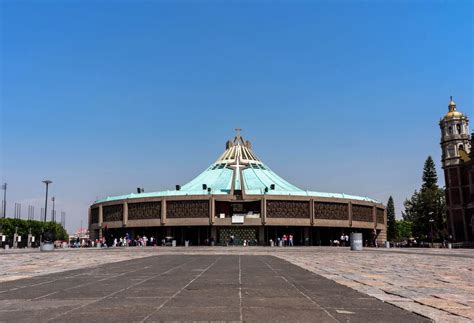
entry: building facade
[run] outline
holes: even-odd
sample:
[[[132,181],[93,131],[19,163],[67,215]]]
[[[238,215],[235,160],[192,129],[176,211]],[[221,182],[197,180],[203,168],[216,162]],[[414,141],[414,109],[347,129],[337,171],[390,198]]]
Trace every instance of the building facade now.
[[[457,110],[455,103],[451,97],[447,113],[439,122],[441,133],[442,165],[444,171],[446,190],[446,201],[447,207],[448,229],[454,240],[459,242],[470,241],[474,241],[474,155],[473,144],[474,135],[469,135],[469,121],[468,116]]]
[[[133,193],[121,196],[109,197],[97,201],[89,208],[89,227],[92,239],[101,238],[106,227],[108,233],[116,237],[128,234],[132,236],[143,235],[154,237],[159,240],[171,237],[179,244],[189,241],[191,245],[202,245],[213,241],[221,245],[226,244],[233,236],[236,243],[241,243],[245,240],[260,245],[267,245],[271,240],[276,241],[284,235],[293,235],[295,245],[328,245],[331,241],[351,232],[362,232],[365,240],[369,243],[374,236],[380,242],[386,241],[386,213],[384,205],[370,198],[343,194],[315,192],[303,190],[289,183],[274,172],[254,154],[251,143],[243,138],[237,130],[237,135],[226,143],[226,149],[219,158],[202,173],[185,185],[176,185],[174,190],[149,193]]]

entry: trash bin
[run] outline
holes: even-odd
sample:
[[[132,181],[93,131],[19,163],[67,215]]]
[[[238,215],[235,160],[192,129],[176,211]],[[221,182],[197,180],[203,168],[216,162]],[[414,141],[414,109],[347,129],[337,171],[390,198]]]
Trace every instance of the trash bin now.
[[[54,244],[50,242],[44,242],[40,244],[40,251],[43,252],[49,252],[54,250]]]
[[[270,246],[273,247],[274,247],[274,242],[272,239],[270,242]]]
[[[389,241],[385,241],[385,246],[386,248],[390,248],[390,242]]]
[[[452,249],[452,243],[448,243],[448,249]]]
[[[350,240],[351,250],[359,251],[363,249],[363,240],[362,233],[351,233],[350,236]]]
[[[185,242],[185,247],[189,247],[189,242],[187,239]]]
[[[176,247],[176,240],[172,240],[172,247]]]
[[[281,240],[279,241],[278,242],[278,246],[281,247],[283,246],[283,241]]]

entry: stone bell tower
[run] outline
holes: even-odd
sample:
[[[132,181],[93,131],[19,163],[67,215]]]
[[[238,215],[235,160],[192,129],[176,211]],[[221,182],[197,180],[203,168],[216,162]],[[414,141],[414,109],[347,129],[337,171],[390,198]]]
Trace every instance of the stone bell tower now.
[[[447,214],[448,222],[448,229],[453,241],[472,241],[474,238],[474,166],[472,160],[471,144],[468,126],[468,117],[464,114],[456,110],[456,105],[452,98],[448,106],[449,109],[445,116],[439,122],[441,133],[442,165],[445,178]]]
[[[442,165],[444,169],[445,169],[451,166],[459,165],[465,156],[469,155],[470,149],[469,130],[468,125],[469,121],[467,116],[456,110],[456,105],[451,96],[447,114],[441,119],[439,123],[441,130]]]

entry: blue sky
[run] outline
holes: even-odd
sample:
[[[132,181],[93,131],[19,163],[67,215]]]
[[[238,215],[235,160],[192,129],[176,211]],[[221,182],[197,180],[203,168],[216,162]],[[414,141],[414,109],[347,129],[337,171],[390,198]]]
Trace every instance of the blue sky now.
[[[51,194],[56,195],[57,211],[67,211],[67,228],[71,231],[86,222],[88,205],[98,197],[128,193],[140,186],[149,191],[172,188],[191,179],[217,158],[236,127],[244,128],[242,134],[253,143],[255,152],[276,172],[301,188],[368,196],[384,202],[393,194],[399,215],[404,199],[420,186],[423,163],[428,155],[434,156],[442,186],[444,181],[441,171],[438,120],[446,112],[450,94],[454,96],[460,110],[474,118],[473,2],[469,1],[180,1],[7,1],[1,1],[1,180],[8,183],[8,208],[12,215],[14,202],[21,203],[24,217],[29,204],[35,205],[37,218],[44,201],[44,178],[52,179]]]

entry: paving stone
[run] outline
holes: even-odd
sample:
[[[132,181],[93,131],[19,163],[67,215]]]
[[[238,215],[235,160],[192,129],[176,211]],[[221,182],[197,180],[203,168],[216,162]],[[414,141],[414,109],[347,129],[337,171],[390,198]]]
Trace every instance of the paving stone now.
[[[162,255],[102,265],[84,275],[79,275],[80,270],[71,271],[62,275],[50,274],[37,279],[16,280],[2,287],[4,300],[0,302],[0,319],[9,322],[44,321],[50,322],[131,321],[202,321],[206,320],[237,321],[308,321],[332,322],[349,319],[367,322],[392,321],[428,322],[425,318],[364,295],[276,257],[261,255]],[[136,267],[148,269],[136,271]]]
[[[321,290],[329,290],[333,281],[357,291],[395,305],[405,304],[406,309],[438,321],[473,320],[474,288],[474,272],[472,268],[474,254],[472,250],[425,249],[365,249],[361,252],[352,252],[347,248],[321,248],[317,247],[303,248],[262,248],[258,247],[240,248],[201,247],[187,248],[149,248],[86,249],[57,251],[45,254],[34,250],[18,250],[0,251],[0,306],[5,293],[23,300],[41,296],[46,300],[61,296],[66,300],[77,299],[86,301],[96,297],[102,297],[115,288],[122,288],[148,278],[147,283],[160,288],[150,288],[146,285],[138,285],[126,291],[126,297],[139,299],[145,292],[150,298],[171,297],[176,291],[176,286],[181,280],[175,277],[190,279],[205,269],[199,259],[209,259],[218,255],[272,255],[290,262],[278,265],[274,272],[259,261],[245,266],[252,272],[247,282],[243,278],[241,292],[248,288],[246,297],[264,297],[270,299],[279,298],[270,291],[272,287],[279,288],[282,296],[294,296],[283,287],[289,284],[280,278],[293,264],[328,279],[324,281],[312,277],[300,288],[319,301],[323,299]],[[221,291],[223,299],[231,296],[238,283],[235,278],[238,272],[238,268],[231,257],[219,260],[227,270],[213,266],[195,282],[196,290],[185,289],[182,295],[213,297],[214,289],[204,287],[213,284]],[[188,255],[190,263],[196,262],[197,266],[177,268],[158,277],[151,277],[146,271],[154,271],[161,266],[154,259],[156,255],[166,264],[168,255]],[[47,280],[54,280],[57,286],[67,287],[71,284],[77,287],[69,291],[59,292],[50,296],[45,296],[52,290]],[[105,279],[102,289],[91,286],[79,286],[82,281]],[[290,282],[299,286],[300,278],[306,276],[299,271],[291,271],[295,274]],[[338,303],[338,297],[326,297],[333,303]],[[81,295],[88,289],[95,295]],[[342,318],[352,314],[336,313]],[[115,275],[122,275],[113,280],[109,277]]]

